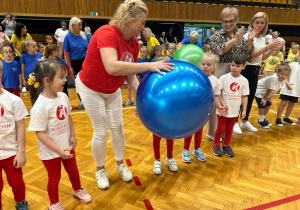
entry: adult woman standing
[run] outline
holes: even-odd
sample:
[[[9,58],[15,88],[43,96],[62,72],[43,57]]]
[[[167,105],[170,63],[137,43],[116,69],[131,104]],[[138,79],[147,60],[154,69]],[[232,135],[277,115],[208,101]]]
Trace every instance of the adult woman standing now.
[[[5,33],[9,38],[10,40],[12,36],[15,32],[16,24],[15,17],[10,13],[6,13],[5,18],[1,23],[1,24],[5,26]]]
[[[258,74],[262,61],[268,58],[271,54],[274,49],[279,47],[280,43],[279,41],[274,39],[267,45],[265,44],[265,40],[264,36],[266,35],[268,28],[268,17],[266,13],[262,12],[257,12],[253,17],[251,21],[248,29],[255,32],[255,37],[251,40],[248,39],[249,35],[250,34],[246,33],[243,38],[249,42],[253,41],[253,47],[254,51],[250,62],[246,62],[246,68],[240,73],[249,81],[249,88],[250,92],[248,96],[248,102],[247,106],[246,117],[242,121],[240,127],[252,132],[257,132],[257,129],[251,125],[251,124],[248,120],[257,87],[258,78]],[[237,134],[242,134],[242,131],[237,123],[236,123],[233,131]]]
[[[152,47],[158,45],[160,45],[159,41],[155,38],[154,34],[153,34],[151,29],[146,27],[143,31],[142,34],[146,40],[147,42],[147,46],[150,51]]]
[[[123,160],[125,145],[125,138],[123,130],[122,113],[122,102],[120,88],[126,79],[133,89],[137,89],[138,85],[136,74],[144,72],[148,70],[160,73],[160,69],[170,71],[173,65],[162,61],[150,63],[136,63],[139,50],[139,44],[136,38],[143,30],[145,25],[148,10],[145,4],[140,0],[127,0],[120,5],[109,25],[102,26],[95,32],[89,44],[86,58],[83,64],[83,68],[76,79],[76,90],[81,95],[83,103],[92,123],[94,132],[91,145],[93,155],[97,168],[95,174],[97,185],[100,189],[107,189],[109,186],[108,175],[104,168],[104,164],[107,138],[108,134],[107,127],[111,132],[111,141],[114,152],[117,165],[117,171],[121,176],[124,181],[132,181],[132,174],[124,164]]]
[[[28,39],[32,39],[32,38],[28,32],[27,34],[27,28],[25,24],[18,22],[16,26],[15,33],[12,35],[11,40],[16,56],[15,59],[18,63],[20,61],[21,53],[21,42],[26,40]]]
[[[159,41],[161,45],[165,44],[165,46],[168,42],[167,39],[165,35],[165,34],[164,30],[161,34],[160,38],[159,36]]]
[[[71,74],[77,75],[82,68],[82,65],[85,58],[88,45],[88,39],[86,33],[85,33],[81,30],[82,28],[82,20],[76,17],[72,17],[69,23],[69,33],[65,36],[64,40],[64,44],[63,47],[65,52],[66,50],[66,57],[67,65],[69,66],[69,70]],[[80,99],[80,103],[77,108],[80,109],[84,109],[83,105],[81,101],[80,95],[78,95],[79,99]]]
[[[252,55],[252,47],[253,45],[252,40],[254,36],[253,32],[249,33],[249,39],[248,43],[243,37],[244,33],[244,27],[237,29],[237,21],[239,13],[237,9],[233,7],[227,7],[222,10],[220,17],[221,19],[223,28],[221,30],[214,33],[211,40],[211,48],[212,52],[219,56],[220,60],[215,72],[215,76],[218,78],[227,73],[229,69],[229,62],[231,61],[233,54],[239,53],[240,54],[244,54],[248,56],[248,59],[251,59]],[[212,115],[207,125],[207,131],[206,135],[212,140],[214,139],[214,135],[217,125],[217,118],[216,113],[214,108]]]

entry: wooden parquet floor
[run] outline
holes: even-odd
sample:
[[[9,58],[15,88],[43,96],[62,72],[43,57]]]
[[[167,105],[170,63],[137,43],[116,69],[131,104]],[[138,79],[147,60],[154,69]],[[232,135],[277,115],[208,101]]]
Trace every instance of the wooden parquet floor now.
[[[82,185],[91,194],[93,201],[89,204],[83,204],[72,197],[72,189],[66,173],[63,169],[59,188],[60,200],[66,210],[93,209],[146,209],[144,200],[149,199],[153,209],[244,209],[300,194],[300,123],[295,126],[285,125],[281,128],[277,127],[274,123],[279,102],[278,94],[274,98],[272,107],[267,119],[274,124],[269,130],[260,128],[256,134],[244,131],[242,136],[233,135],[231,145],[235,153],[235,158],[213,156],[211,150],[212,142],[205,137],[205,126],[201,148],[207,158],[207,162],[201,162],[191,155],[192,163],[186,164],[182,162],[181,155],[183,148],[183,140],[176,140],[174,146],[174,158],[177,162],[179,168],[178,172],[172,173],[165,164],[166,152],[166,145],[163,139],[161,145],[162,175],[154,175],[152,171],[154,159],[152,145],[152,135],[134,115],[134,107],[130,106],[123,109],[124,127],[126,142],[125,159],[130,159],[132,164],[130,168],[134,176],[139,178],[141,185],[137,186],[134,181],[130,183],[123,182],[116,171],[116,165],[109,137],[106,155],[106,169],[109,173],[110,187],[107,191],[98,189],[94,178],[95,166],[91,151],[91,140],[93,132],[88,116],[84,110],[75,110],[79,102],[74,89],[69,89],[71,105],[74,109],[71,114],[73,119],[77,140],[76,154]],[[47,173],[40,159],[39,161],[35,132],[26,132],[27,138],[26,152],[27,158],[27,164],[22,168],[26,185],[26,196],[31,210],[47,209],[49,202],[47,191]],[[14,209],[13,195],[4,174],[4,189],[2,194],[3,210]],[[278,210],[286,209],[290,210],[300,209],[300,199],[272,208]],[[249,121],[255,126],[258,118],[257,109],[254,104]],[[296,104],[291,117],[297,119],[300,113],[300,105]],[[27,107],[30,111],[29,93],[21,96]],[[127,101],[127,89],[122,87],[123,102]],[[30,117],[25,119],[27,128]]]

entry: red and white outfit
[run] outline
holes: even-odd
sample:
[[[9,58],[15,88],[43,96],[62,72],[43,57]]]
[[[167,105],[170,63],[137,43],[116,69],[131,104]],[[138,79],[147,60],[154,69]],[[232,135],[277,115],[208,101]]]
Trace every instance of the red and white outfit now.
[[[28,127],[28,131],[45,131],[47,135],[54,143],[60,147],[66,148],[70,148],[69,142],[70,136],[69,117],[71,109],[72,109],[68,99],[67,95],[58,91],[56,99],[50,99],[45,97],[40,94],[33,107],[30,112],[31,117],[30,122]],[[37,139],[39,154],[39,156],[45,166],[48,173],[48,184],[47,188],[50,201],[53,204],[59,202],[58,187],[61,175],[61,163],[63,163],[65,169],[69,176],[74,191],[81,189],[79,174],[76,162],[75,153],[73,150],[70,153],[74,154],[73,158],[67,159],[65,160],[61,159],[59,155],[46,146],[38,139]]]
[[[0,95],[0,209],[2,209],[2,202],[1,202],[3,186],[2,170],[3,168],[6,174],[7,180],[12,189],[14,196],[15,202],[22,202],[25,198],[25,184],[23,178],[22,172],[22,168],[15,168],[13,165],[13,161],[17,153],[18,147],[16,125],[15,127],[15,122],[23,119],[28,113],[24,104],[20,98],[14,95],[3,89],[3,94]]]
[[[83,64],[83,68],[76,80],[76,91],[81,96],[82,102],[90,118],[93,128],[93,136],[91,144],[93,156],[97,166],[100,167],[104,165],[108,132],[107,128],[109,128],[111,132],[111,142],[114,152],[116,161],[120,161],[123,160],[125,145],[125,136],[123,130],[122,107],[122,101],[120,87],[124,84],[125,76],[115,76],[109,75],[104,67],[99,49],[102,48],[113,48],[117,51],[118,59],[119,61],[130,62],[137,62],[137,59],[139,51],[139,44],[136,38],[132,37],[129,41],[125,40],[120,30],[112,25],[106,25],[99,28],[93,35],[93,39],[90,40],[85,60]]]
[[[222,94],[220,92],[219,82],[217,78],[213,75],[212,75],[208,77],[211,83],[214,93],[214,95],[218,95]],[[202,142],[202,138],[203,126],[201,129],[194,134],[195,145],[194,148],[196,151],[199,147],[200,149],[201,140]],[[191,136],[184,138],[184,149],[189,150],[190,143],[192,138],[192,136]],[[210,121],[206,122],[209,123],[209,122]]]
[[[241,75],[238,77],[233,77],[230,72],[220,77],[219,81],[219,85],[221,93],[222,100],[229,108],[224,115],[220,115],[220,113],[216,109],[218,119],[218,123],[217,128],[215,134],[214,143],[215,147],[220,145],[220,139],[223,132],[226,129],[224,141],[224,145],[229,146],[230,141],[232,136],[233,127],[239,114],[241,103],[242,105],[242,96],[249,95],[249,86],[248,81],[245,77]]]

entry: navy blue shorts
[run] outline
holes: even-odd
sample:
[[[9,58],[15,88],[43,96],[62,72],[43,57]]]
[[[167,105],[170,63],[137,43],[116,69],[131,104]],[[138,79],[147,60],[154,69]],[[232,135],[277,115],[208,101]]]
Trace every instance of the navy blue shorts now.
[[[298,97],[291,96],[282,94],[281,93],[279,99],[289,101],[294,103],[298,103]]]
[[[265,106],[262,106],[262,104],[260,104],[262,100],[262,98],[255,97],[257,103],[258,109],[264,108],[268,107],[272,105],[273,104],[269,101],[266,102]]]

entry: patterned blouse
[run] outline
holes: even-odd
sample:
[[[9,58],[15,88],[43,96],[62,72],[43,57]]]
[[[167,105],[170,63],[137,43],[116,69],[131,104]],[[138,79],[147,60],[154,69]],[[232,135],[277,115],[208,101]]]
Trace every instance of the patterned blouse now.
[[[242,54],[247,54],[248,56],[248,60],[250,61],[252,57],[253,53],[253,46],[250,53],[248,53],[247,40],[246,40],[242,37],[229,51],[224,54],[223,55],[224,48],[225,50],[225,45],[227,41],[231,40],[231,39],[226,33],[223,28],[221,30],[214,33],[211,40],[211,44],[210,42],[212,52],[219,56],[220,60],[219,62],[221,63],[224,62],[230,62],[232,58],[233,54],[237,53]],[[234,31],[234,36],[236,33],[236,31]]]

